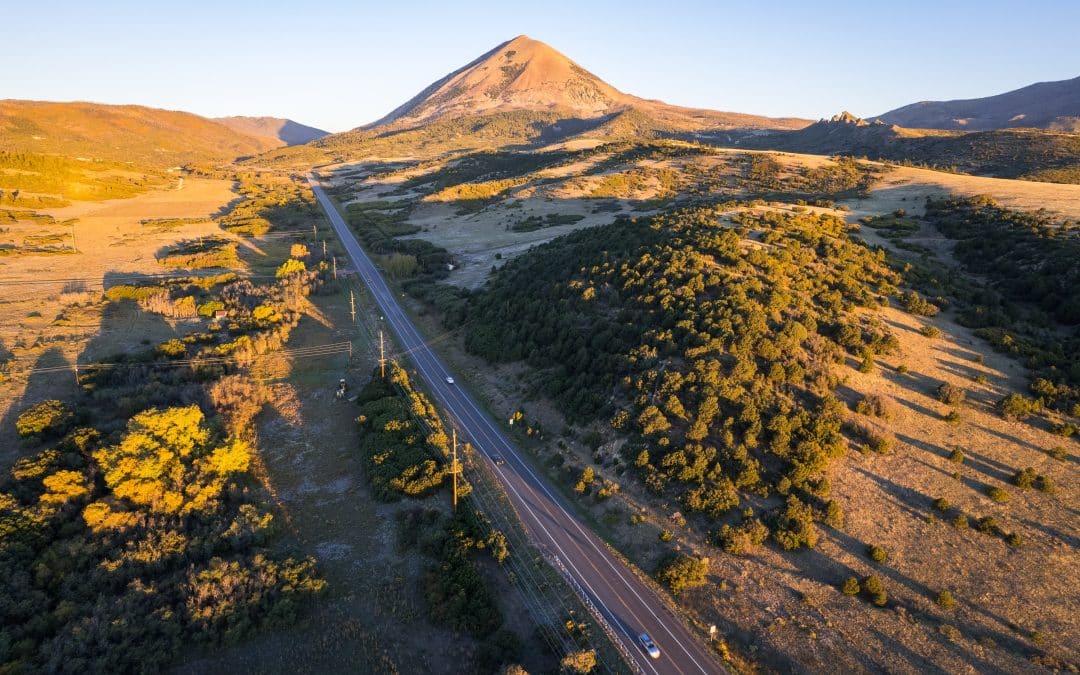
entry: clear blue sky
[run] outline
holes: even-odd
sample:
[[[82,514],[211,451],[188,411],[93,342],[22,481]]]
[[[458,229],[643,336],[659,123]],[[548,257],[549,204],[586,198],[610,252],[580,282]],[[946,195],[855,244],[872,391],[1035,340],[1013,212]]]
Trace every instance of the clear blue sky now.
[[[375,120],[436,79],[519,33],[544,41],[623,91],[676,104],[776,116],[824,117],[846,109],[865,117],[917,100],[987,96],[1034,82],[1080,77],[1080,3],[1069,0],[934,2],[681,2],[670,0],[607,2],[429,2],[232,2],[228,1],[57,2],[9,2],[0,13],[6,28],[0,46],[0,98],[136,103],[215,116],[235,114],[281,116],[336,132]]]

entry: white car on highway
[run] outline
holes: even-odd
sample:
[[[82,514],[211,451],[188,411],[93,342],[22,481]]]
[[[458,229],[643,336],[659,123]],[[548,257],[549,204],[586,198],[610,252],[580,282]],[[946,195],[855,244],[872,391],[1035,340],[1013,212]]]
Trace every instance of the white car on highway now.
[[[446,383],[452,385],[455,383],[454,378],[448,375],[445,379]]]
[[[661,654],[659,649],[655,643],[647,633],[643,633],[638,636],[638,639],[642,646],[650,657],[657,660]]]

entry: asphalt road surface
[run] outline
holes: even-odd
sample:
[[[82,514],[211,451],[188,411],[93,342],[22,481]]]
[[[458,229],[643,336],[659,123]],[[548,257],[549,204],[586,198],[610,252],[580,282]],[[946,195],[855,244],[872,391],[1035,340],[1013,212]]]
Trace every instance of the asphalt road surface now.
[[[641,672],[656,675],[663,673],[725,673],[706,645],[672,612],[650,587],[641,581],[620,559],[611,554],[599,538],[564,506],[563,499],[536,473],[517,448],[463,388],[446,380],[453,376],[425,342],[330,200],[312,177],[308,179],[355,266],[403,348],[413,360],[428,389],[459,424],[459,433],[490,462],[534,542],[559,558],[623,642]],[[640,633],[647,633],[661,650],[660,658],[650,658],[638,640]],[[499,454],[504,462],[497,464],[490,459]]]

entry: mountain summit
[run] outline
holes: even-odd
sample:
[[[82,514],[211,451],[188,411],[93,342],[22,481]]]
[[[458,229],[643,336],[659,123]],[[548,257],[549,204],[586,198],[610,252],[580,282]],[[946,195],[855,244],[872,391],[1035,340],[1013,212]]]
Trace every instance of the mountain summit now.
[[[370,126],[379,126],[398,121],[423,122],[442,117],[453,117],[505,110],[549,110],[572,113],[579,117],[595,117],[615,111],[641,100],[620,92],[545,43],[521,35],[496,47],[472,62],[433,83],[411,99]]]
[[[787,129],[804,127],[808,121],[788,118],[776,119],[752,115],[680,107],[623,93],[545,43],[521,35],[498,46],[432,84],[384,117],[360,129],[372,129],[387,126],[400,128],[421,126],[462,117],[526,111],[555,114],[565,119],[607,124],[616,129],[631,126],[640,131],[643,127],[685,132],[710,132],[734,129]]]
[[[466,150],[539,147],[575,139],[677,138],[686,140],[740,137],[768,130],[800,129],[809,124],[808,120],[760,116],[676,106],[623,93],[546,44],[523,35],[503,43],[432,84],[376,122],[314,140],[305,146],[273,152],[257,161],[288,164],[317,161],[328,163],[349,161],[362,157],[419,157]]]

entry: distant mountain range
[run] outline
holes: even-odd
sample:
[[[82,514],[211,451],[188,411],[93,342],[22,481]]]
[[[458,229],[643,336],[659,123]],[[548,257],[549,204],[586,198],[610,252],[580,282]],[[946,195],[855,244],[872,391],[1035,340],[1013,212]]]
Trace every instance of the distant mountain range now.
[[[328,132],[301,124],[289,119],[272,117],[231,116],[231,117],[211,118],[215,121],[243,134],[266,140],[276,146],[289,146],[303,144],[328,135]]]
[[[1080,132],[1080,77],[1068,80],[1038,83],[1005,93],[983,98],[946,101],[924,101],[908,105],[879,115],[873,119],[910,128],[920,128],[977,131],[1023,127],[1072,132]]]
[[[72,157],[128,162],[149,166],[170,166],[203,161],[227,161],[255,155],[290,142],[304,142],[325,133],[290,121],[271,118],[230,118],[218,121],[185,112],[170,111],[135,105],[111,105],[83,102],[53,102],[14,100],[0,100],[0,150],[62,155]]]
[[[519,35],[436,81],[376,122],[335,135],[285,119],[269,117],[230,117],[210,119],[188,113],[133,106],[0,100],[0,149],[166,165],[249,158],[249,163],[297,166],[349,161],[364,157],[416,157],[493,148],[534,148],[578,138],[607,139],[668,138],[731,146],[822,154],[844,154],[947,167],[990,175],[1074,181],[1080,173],[1080,135],[1062,133],[1080,130],[1080,78],[1034,85],[988,98],[959,101],[915,103],[866,121],[847,113],[819,122],[680,107],[623,93],[543,42]]]

